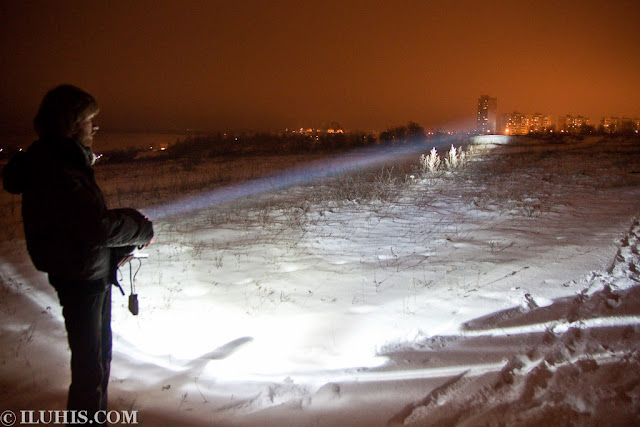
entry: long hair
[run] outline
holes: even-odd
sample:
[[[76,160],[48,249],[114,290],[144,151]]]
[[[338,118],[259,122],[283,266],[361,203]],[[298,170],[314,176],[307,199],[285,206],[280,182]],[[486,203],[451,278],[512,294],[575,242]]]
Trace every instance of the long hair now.
[[[40,137],[71,137],[76,130],[78,124],[85,119],[98,113],[99,109],[97,103],[92,95],[75,86],[65,84],[57,87],[49,91],[44,97],[37,113],[34,119],[34,126],[35,130]]]

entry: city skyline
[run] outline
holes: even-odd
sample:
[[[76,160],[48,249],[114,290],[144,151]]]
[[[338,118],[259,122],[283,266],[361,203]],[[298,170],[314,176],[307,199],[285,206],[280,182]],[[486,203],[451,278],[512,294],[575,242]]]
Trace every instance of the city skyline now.
[[[48,2],[5,2],[0,8],[0,74],[0,130],[31,129],[31,122],[44,93],[59,83],[73,83],[93,93],[102,108],[99,118],[101,129],[130,130],[194,129],[211,130],[240,129],[267,130],[302,127],[325,127],[337,121],[346,129],[380,130],[414,121],[429,129],[475,129],[475,107],[479,94],[488,94],[500,100],[500,111],[542,112],[555,116],[571,114],[598,118],[608,116],[640,117],[640,59],[634,54],[640,37],[636,28],[640,13],[632,1],[605,4],[597,1],[573,2],[429,2],[410,1],[375,3],[366,1],[284,2],[237,1],[182,2],[116,1],[107,3],[71,1],[60,4]]]

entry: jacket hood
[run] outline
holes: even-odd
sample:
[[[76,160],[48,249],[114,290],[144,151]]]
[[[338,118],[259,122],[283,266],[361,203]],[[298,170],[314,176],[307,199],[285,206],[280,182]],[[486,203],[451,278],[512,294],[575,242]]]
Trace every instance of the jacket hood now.
[[[78,168],[88,167],[93,164],[94,156],[90,149],[82,147],[72,139],[60,138],[62,139],[51,139],[35,141],[26,151],[22,151],[16,154],[3,169],[3,185],[6,191],[13,194],[20,194],[24,192],[29,181],[29,177],[34,169],[53,164]]]

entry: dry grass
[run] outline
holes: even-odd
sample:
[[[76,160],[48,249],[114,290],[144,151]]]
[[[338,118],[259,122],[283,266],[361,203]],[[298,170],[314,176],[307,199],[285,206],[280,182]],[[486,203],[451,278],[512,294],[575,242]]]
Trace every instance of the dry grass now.
[[[498,146],[480,155],[481,161],[470,162],[466,168],[453,176],[452,185],[456,186],[463,198],[471,200],[480,207],[500,205],[504,210],[517,209],[527,216],[536,216],[562,202],[567,192],[578,188],[604,192],[608,189],[640,186],[640,140],[636,138],[629,139],[621,138],[614,139],[597,137],[582,139],[565,139],[553,142],[532,138],[523,137],[513,139],[509,144]]]
[[[175,199],[189,194],[230,184],[254,179],[281,171],[285,169],[312,161],[322,157],[311,155],[274,155],[270,156],[254,156],[223,158],[207,158],[196,164],[189,164],[187,168],[182,160],[143,161],[111,165],[96,165],[96,177],[104,193],[110,207],[120,207],[129,206],[141,209],[147,206]]]

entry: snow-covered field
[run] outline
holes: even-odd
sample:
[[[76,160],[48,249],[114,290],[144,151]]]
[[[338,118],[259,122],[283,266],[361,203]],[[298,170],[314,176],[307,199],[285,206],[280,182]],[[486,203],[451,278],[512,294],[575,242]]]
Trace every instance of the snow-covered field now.
[[[599,139],[546,141],[524,138],[500,146],[477,140],[463,170],[429,175],[383,173],[325,179],[175,217],[155,220],[156,237],[133,280],[140,300],[140,315],[132,316],[127,309],[127,299],[114,289],[114,358],[109,392],[111,409],[138,411],[139,424],[151,426],[228,425],[282,426],[489,425],[636,425],[640,423],[640,145],[639,139]],[[32,268],[22,240],[4,240],[0,247],[0,410],[64,409],[69,375],[69,355],[59,304],[45,276]],[[124,289],[129,290],[130,268],[122,268]],[[105,172],[101,184],[107,191],[111,182]],[[134,260],[131,275],[139,268]]]

